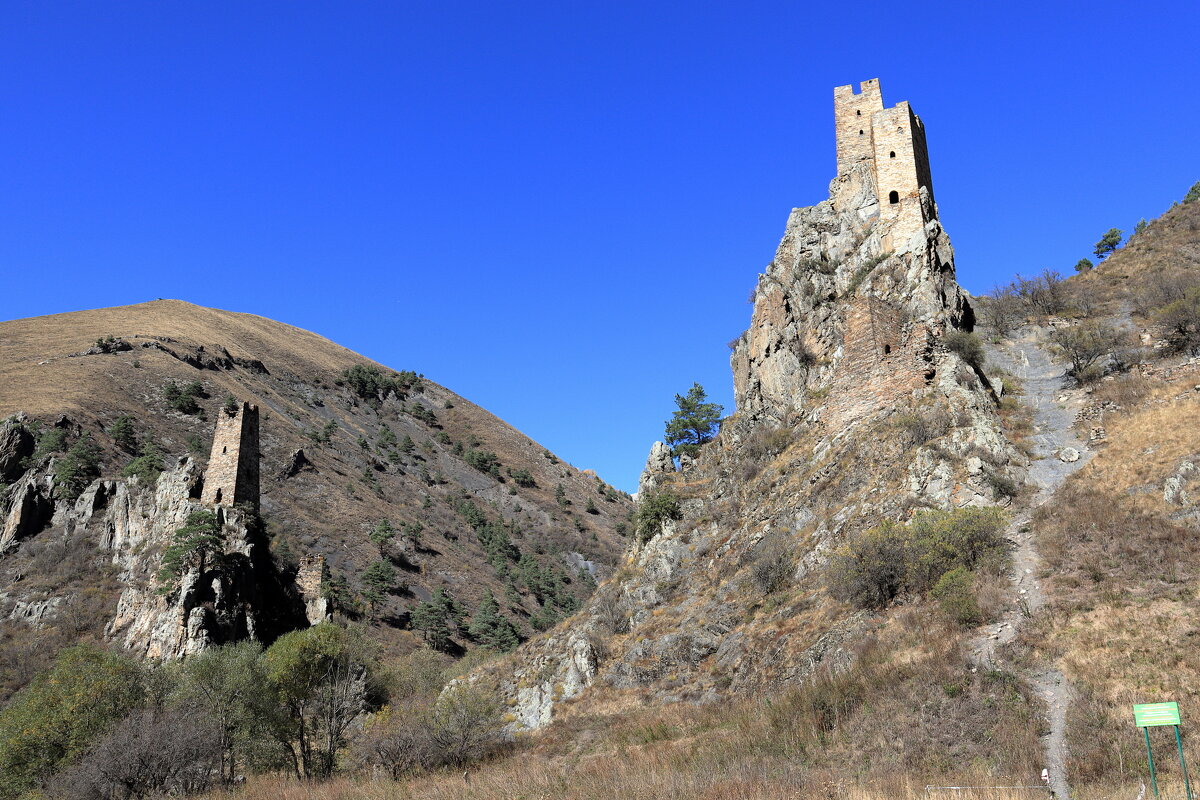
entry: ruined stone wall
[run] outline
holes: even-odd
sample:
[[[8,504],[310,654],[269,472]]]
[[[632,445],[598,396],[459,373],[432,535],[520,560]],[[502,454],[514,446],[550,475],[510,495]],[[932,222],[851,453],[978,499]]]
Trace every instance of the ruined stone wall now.
[[[201,500],[204,504],[231,506],[246,502],[257,510],[259,503],[259,419],[257,407],[244,402],[233,415],[223,410],[219,412]]]

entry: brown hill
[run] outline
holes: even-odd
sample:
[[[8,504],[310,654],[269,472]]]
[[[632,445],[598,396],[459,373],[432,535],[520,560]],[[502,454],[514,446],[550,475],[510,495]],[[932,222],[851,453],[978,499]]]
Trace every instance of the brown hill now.
[[[21,427],[33,431],[66,430],[57,454],[49,450],[25,461],[31,470],[51,472],[71,443],[88,434],[100,446],[100,477],[115,478],[135,456],[112,436],[114,422],[128,415],[138,441],[155,443],[166,467],[189,455],[204,465],[219,410],[228,395],[260,407],[262,511],[273,554],[286,572],[305,556],[324,555],[328,563],[327,582],[343,614],[371,621],[384,640],[402,648],[411,646],[410,611],[443,587],[468,614],[489,590],[524,636],[569,613],[611,567],[625,545],[620,533],[631,506],[628,497],[564,462],[496,417],[443,387],[405,372],[413,385],[406,390],[365,393],[343,379],[346,370],[366,368],[385,379],[396,374],[312,333],[256,316],[165,300],[131,306],[0,322],[0,418],[25,414]],[[102,555],[83,553],[97,543],[73,540],[61,498],[52,522],[22,539],[0,561],[0,616],[21,624],[6,624],[0,662],[8,665],[6,684],[16,687],[57,645],[34,646],[34,627],[45,626],[41,639],[101,635],[126,576],[114,574]],[[382,555],[368,533],[385,519],[397,533],[383,554],[400,572],[399,586],[370,614],[361,597],[364,571]],[[170,399],[170,388],[196,383],[201,391],[194,410]],[[502,530],[511,544],[500,553],[484,549],[488,530]],[[77,606],[83,596],[91,598],[87,611],[68,621],[54,609]],[[467,636],[456,633],[450,649],[472,646]],[[4,478],[15,484],[24,468],[10,466]],[[75,554],[62,559],[63,546]]]

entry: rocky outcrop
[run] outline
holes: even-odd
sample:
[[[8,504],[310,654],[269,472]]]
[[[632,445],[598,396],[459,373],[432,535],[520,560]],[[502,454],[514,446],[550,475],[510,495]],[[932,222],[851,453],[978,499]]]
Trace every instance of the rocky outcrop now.
[[[0,536],[0,554],[12,548],[20,541],[42,530],[51,520],[54,511],[52,478],[31,469],[8,489],[8,510]]]
[[[824,419],[832,426],[850,424],[865,416],[900,404],[934,384],[940,374],[960,366],[942,344],[948,329],[971,329],[974,319],[967,297],[954,280],[953,248],[936,218],[908,238],[897,240],[887,223],[878,222],[879,206],[870,169],[856,167],[831,183],[831,199],[813,207],[793,210],[774,259],[758,282],[752,324],[736,345],[732,358],[737,408],[747,418],[785,424],[814,407],[813,394],[819,395]]]
[[[305,606],[289,580],[277,572],[257,520],[236,509],[203,506],[197,499],[203,475],[193,460],[185,457],[159,477],[153,486],[142,486],[137,479],[96,480],[73,501],[54,499],[52,479],[40,469],[31,469],[11,488],[11,501],[0,542],[0,553],[34,536],[86,537],[108,556],[123,587],[106,635],[141,656],[158,659],[176,658],[214,645],[249,638],[269,640],[287,630],[307,625]],[[225,536],[224,553],[202,566],[194,560],[185,565],[179,580],[165,585],[159,578],[163,553],[193,511],[209,510],[216,514]],[[14,596],[13,618],[38,627],[54,616],[61,597],[33,602]]]
[[[24,470],[23,462],[34,453],[35,445],[34,437],[19,418],[14,417],[0,425],[0,483],[10,483],[20,476]]]
[[[675,472],[675,466],[670,448],[661,442],[654,442],[639,480],[638,497],[645,497],[647,493],[654,490],[664,475]]]
[[[806,679],[819,668],[843,669],[872,629],[874,616],[838,605],[825,591],[823,565],[851,533],[912,516],[914,509],[988,505],[1024,479],[1024,459],[1004,436],[996,411],[997,400],[979,360],[966,361],[975,315],[955,279],[953,250],[925,187],[915,195],[921,214],[882,215],[873,171],[865,164],[851,164],[832,183],[829,201],[792,212],[774,260],[758,282],[751,326],[735,345],[732,360],[737,408],[716,439],[677,472],[665,446],[655,442],[639,484],[639,500],[655,489],[669,488],[679,501],[677,520],[668,513],[655,530],[641,532],[614,580],[602,585],[569,626],[518,651],[516,668],[497,680],[514,707],[514,728],[539,727],[551,719],[554,703],[582,692],[582,684],[645,692],[651,698],[709,700],[727,691],[757,690]],[[787,586],[788,605],[767,606],[763,597]]]

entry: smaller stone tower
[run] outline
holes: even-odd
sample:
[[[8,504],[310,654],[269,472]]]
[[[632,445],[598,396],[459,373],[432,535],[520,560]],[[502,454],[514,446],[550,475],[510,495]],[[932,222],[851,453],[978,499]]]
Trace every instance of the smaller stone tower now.
[[[920,229],[936,215],[924,126],[906,100],[891,108],[884,107],[878,78],[862,82],[858,93],[849,85],[834,88],[838,175],[846,175],[855,164],[867,164],[874,178],[881,219],[892,223],[891,240],[898,242]]]
[[[229,506],[246,503],[257,509],[259,505],[260,482],[259,475],[259,407],[243,402],[238,410],[231,414],[223,409],[218,412],[213,444],[206,473],[201,500],[204,504]]]

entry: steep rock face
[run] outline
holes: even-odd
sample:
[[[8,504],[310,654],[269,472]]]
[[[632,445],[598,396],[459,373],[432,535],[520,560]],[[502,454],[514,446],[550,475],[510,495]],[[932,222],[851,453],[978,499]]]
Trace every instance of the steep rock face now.
[[[31,535],[60,536],[67,540],[86,539],[106,553],[123,588],[105,635],[141,656],[165,660],[200,651],[208,646],[249,638],[270,640],[284,631],[307,625],[303,605],[293,587],[274,570],[265,541],[254,520],[238,509],[205,507],[197,499],[203,475],[193,460],[184,457],[174,468],[162,473],[153,486],[141,486],[137,480],[95,480],[73,502],[54,498],[53,478],[37,469],[30,469],[15,486],[1,547],[12,546]],[[203,510],[215,511],[227,539],[222,558],[202,571],[194,560],[186,564],[178,584],[165,586],[158,578],[162,555],[191,513]],[[53,596],[42,602],[37,624],[63,600]],[[27,604],[17,603],[14,615],[32,616]]]
[[[268,554],[266,539],[257,529],[256,522],[240,510],[223,507],[207,508],[196,499],[200,475],[193,460],[184,458],[174,469],[164,473],[150,491],[139,491],[122,481],[97,481],[76,501],[77,526],[93,532],[110,552],[124,585],[108,634],[141,655],[152,658],[173,658],[202,650],[208,646],[250,638],[268,641],[281,633],[308,624],[298,595],[275,571]],[[157,577],[163,551],[192,512],[214,510],[225,533],[225,550],[218,566],[207,565],[202,572],[195,559],[187,563],[177,584],[164,587]]]
[[[974,321],[970,305],[954,278],[953,251],[948,238],[936,218],[912,234],[879,220],[879,206],[870,169],[859,165],[831,183],[831,200],[792,212],[774,260],[758,283],[752,323],[735,348],[732,361],[738,411],[750,419],[786,423],[791,415],[813,404],[804,402],[814,391],[831,395],[824,414],[831,425],[845,424],[914,396],[936,379],[939,369],[958,365],[945,361],[941,341],[949,327],[970,330]]]
[[[500,689],[509,696],[516,729],[540,727],[550,719],[558,702],[595,693],[636,691],[657,700],[711,700],[728,691],[759,690],[804,679],[821,666],[836,669],[850,663],[879,620],[834,601],[825,590],[824,564],[849,535],[889,520],[904,521],[921,507],[946,508],[993,504],[997,481],[1023,481],[1026,462],[1001,431],[994,393],[982,368],[966,362],[947,342],[973,327],[973,311],[955,279],[953,250],[924,186],[915,195],[921,213],[882,216],[874,172],[865,164],[850,164],[832,184],[830,201],[792,212],[775,259],[758,282],[751,325],[731,355],[738,409],[717,438],[677,472],[658,443],[652,451],[639,488],[639,501],[652,492],[669,491],[679,499],[680,516],[632,547],[614,579],[602,585],[568,627],[519,651],[514,671],[494,673]]]

